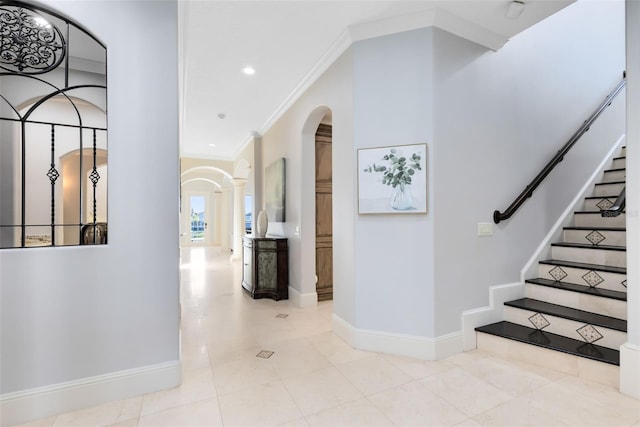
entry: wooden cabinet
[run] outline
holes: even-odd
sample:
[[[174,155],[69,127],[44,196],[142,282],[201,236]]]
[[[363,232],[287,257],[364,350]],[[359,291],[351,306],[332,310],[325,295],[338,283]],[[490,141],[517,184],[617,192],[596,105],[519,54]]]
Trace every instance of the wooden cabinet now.
[[[261,238],[246,236],[243,239],[243,264],[242,287],[254,298],[271,298],[275,300],[288,299],[288,250],[286,238]]]

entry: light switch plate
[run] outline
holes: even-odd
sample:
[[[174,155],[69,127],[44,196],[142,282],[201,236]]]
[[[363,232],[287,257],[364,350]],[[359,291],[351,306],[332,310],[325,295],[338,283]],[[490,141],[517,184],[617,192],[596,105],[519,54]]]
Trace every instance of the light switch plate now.
[[[480,237],[489,236],[493,235],[493,224],[491,223],[477,223],[477,235]]]

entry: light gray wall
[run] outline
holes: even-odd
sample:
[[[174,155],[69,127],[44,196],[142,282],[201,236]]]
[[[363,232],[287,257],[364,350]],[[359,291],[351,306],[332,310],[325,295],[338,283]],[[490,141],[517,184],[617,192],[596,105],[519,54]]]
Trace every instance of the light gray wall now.
[[[109,202],[109,245],[97,247],[45,248],[0,251],[0,393],[7,393],[171,361],[179,360],[178,333],[179,329],[178,236],[178,191],[177,6],[175,1],[150,2],[142,1],[51,1],[46,4],[68,15],[90,30],[108,46]]]
[[[577,2],[510,40],[501,51],[492,52],[442,31],[435,32],[434,55],[436,101],[433,164],[435,173],[435,230],[436,336],[460,330],[460,313],[464,310],[488,305],[488,286],[518,281],[521,269],[558,218],[610,148],[624,132],[624,93],[577,144],[534,194],[511,219],[497,225],[493,237],[477,237],[477,222],[492,222],[493,210],[503,211],[620,81],[625,66],[624,37],[624,1],[608,2]]]
[[[355,262],[356,328],[421,336],[433,336],[434,275],[434,215],[430,212],[435,208],[432,194],[429,190],[427,204],[428,215],[409,214],[357,215],[355,226]],[[427,143],[428,188],[432,189],[436,184],[431,173],[435,160],[432,155],[434,94],[432,80],[433,65],[432,58],[433,29],[429,28],[359,42],[353,45],[354,107],[354,149],[423,143]]]
[[[332,112],[333,192],[334,312],[348,322],[353,322],[355,317],[355,304],[353,288],[353,264],[350,260],[354,259],[354,177],[353,125],[352,66],[351,51],[346,51],[303,95],[263,136],[263,167],[282,157],[286,158],[286,223],[270,223],[268,233],[289,237],[289,276],[290,286],[305,296],[315,294],[315,144],[314,136],[317,126],[328,107]]]
[[[624,134],[624,96],[620,96],[517,215],[496,227],[494,237],[477,238],[477,222],[491,222],[494,209],[504,210],[622,78],[624,63],[624,29],[623,2],[578,2],[517,36],[497,53],[437,29],[423,29],[359,42],[354,45],[354,149],[426,142],[429,146],[428,214],[424,216],[357,216],[355,250],[356,327],[389,333],[436,337],[459,331],[462,311],[488,305],[489,286],[519,281],[520,270],[611,146]]]
[[[435,338],[459,330],[462,311],[488,305],[489,286],[518,281],[520,270],[607,150],[623,132],[622,97],[581,142],[517,216],[496,227],[494,237],[476,238],[476,222],[492,222],[492,210],[505,208],[620,80],[624,66],[622,2],[578,2],[512,39],[497,53],[438,30],[429,28],[356,42],[264,136],[264,165],[280,157],[287,157],[287,223],[270,226],[270,231],[290,237],[290,285],[303,293],[313,290],[313,219],[312,155],[299,133],[316,107],[327,106],[333,111],[334,149],[334,312],[357,329]],[[357,150],[361,148],[420,143],[428,143],[428,215],[357,215]],[[300,225],[300,236],[293,231]]]

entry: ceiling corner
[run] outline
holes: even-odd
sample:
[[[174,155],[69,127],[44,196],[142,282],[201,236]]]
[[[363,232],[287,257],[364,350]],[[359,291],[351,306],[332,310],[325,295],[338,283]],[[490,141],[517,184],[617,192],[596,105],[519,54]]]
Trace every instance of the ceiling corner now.
[[[441,29],[459,37],[463,38],[495,51],[501,49],[509,39],[509,37],[490,30],[483,26],[460,17],[442,8],[438,8],[435,15],[434,23],[434,27]]]

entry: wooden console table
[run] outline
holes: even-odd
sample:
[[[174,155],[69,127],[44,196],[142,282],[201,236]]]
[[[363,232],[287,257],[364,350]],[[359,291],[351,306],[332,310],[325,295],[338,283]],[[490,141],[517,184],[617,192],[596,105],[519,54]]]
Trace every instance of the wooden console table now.
[[[245,235],[242,239],[243,245],[243,264],[242,287],[255,299],[268,297],[275,300],[288,299],[289,276],[288,271],[288,247],[286,238],[258,238]]]

